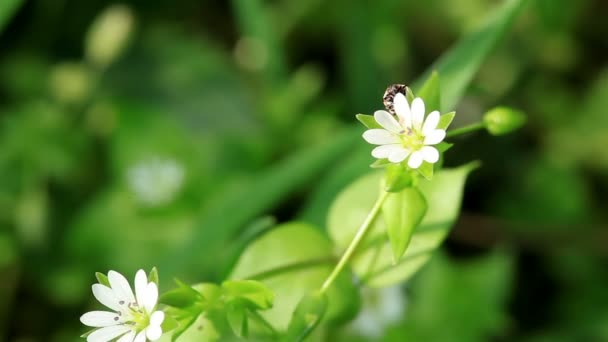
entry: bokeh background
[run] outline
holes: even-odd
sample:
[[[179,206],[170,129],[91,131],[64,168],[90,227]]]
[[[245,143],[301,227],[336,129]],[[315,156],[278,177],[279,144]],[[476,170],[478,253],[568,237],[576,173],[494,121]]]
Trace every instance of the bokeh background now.
[[[354,113],[369,113],[381,107],[381,97],[388,83],[410,83],[500,3],[492,0],[366,1],[332,0],[126,1],[119,5],[105,0],[27,0],[0,0],[4,22],[0,37],[0,341],[76,341],[84,330],[77,317],[93,305],[90,289],[94,272],[115,269],[131,276],[137,268],[159,266],[165,290],[170,289],[172,276],[191,281],[222,281],[242,247],[262,227],[298,218],[323,227],[329,203],[341,188],[369,169],[369,149],[352,130],[362,130],[354,121]],[[378,292],[364,291],[362,312],[353,323],[333,329],[331,341],[608,341],[608,231],[606,226],[608,198],[608,2],[601,0],[531,0],[484,63],[460,103],[455,127],[479,120],[484,111],[501,103],[527,112],[529,124],[517,133],[497,138],[481,132],[459,138],[447,157],[447,166],[479,158],[484,164],[468,181],[461,217],[441,252],[407,285]],[[121,49],[120,38],[127,31],[129,39]]]

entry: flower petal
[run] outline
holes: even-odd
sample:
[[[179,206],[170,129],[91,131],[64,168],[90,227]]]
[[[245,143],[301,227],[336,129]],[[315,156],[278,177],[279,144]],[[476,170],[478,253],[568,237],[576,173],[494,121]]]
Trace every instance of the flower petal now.
[[[144,330],[145,331],[141,331],[135,338],[133,342],[146,342],[146,331]]]
[[[425,105],[422,99],[420,98],[415,98],[412,103],[411,109],[412,117],[412,124],[414,128],[419,129],[421,128],[424,119],[425,109]]]
[[[91,311],[84,314],[80,317],[80,321],[84,324],[91,327],[104,327],[116,325],[120,323],[118,314],[114,312],[102,311]]]
[[[439,111],[432,111],[426,118],[423,125],[422,130],[422,134],[426,135],[430,133],[436,129],[440,119],[440,115]]]
[[[133,342],[134,338],[135,338],[136,332],[133,330],[131,330],[131,331],[124,335],[119,339],[115,342]]]
[[[151,282],[147,285],[146,294],[144,297],[144,302],[143,304],[147,312],[152,312],[157,303],[158,297],[158,289],[156,284],[152,282]]]
[[[424,143],[426,145],[434,145],[440,143],[445,138],[446,134],[445,130],[439,129],[437,129],[430,132],[430,133],[425,136]]]
[[[413,169],[417,169],[422,164],[423,160],[423,155],[420,151],[416,151],[412,153],[408,161],[408,166]]]
[[[439,159],[439,154],[438,150],[434,147],[430,146],[423,146],[420,151],[423,155],[423,160],[430,163],[436,163]]]
[[[400,148],[399,150],[392,151],[388,158],[389,161],[393,163],[399,163],[406,159],[409,154],[410,154],[409,150],[408,150],[404,148]]]
[[[164,312],[162,311],[154,311],[150,317],[150,325],[155,325],[160,326],[164,320],[165,316]]]
[[[388,131],[384,129],[369,129],[363,133],[363,137],[368,143],[378,145],[393,144],[399,141],[397,136]]]
[[[92,291],[94,296],[100,303],[109,308],[116,311],[120,311],[121,307],[119,304],[119,300],[116,295],[112,289],[104,285],[100,284],[92,284]]]
[[[119,300],[123,300],[129,302],[134,302],[135,300],[132,290],[127,280],[124,276],[119,273],[115,271],[109,271],[108,275],[108,279],[110,283],[112,290],[115,292],[116,296]]]
[[[384,145],[378,146],[373,149],[371,153],[373,157],[379,159],[388,158],[388,157],[391,153],[391,152],[404,148],[399,144],[391,144],[389,145]]]
[[[385,129],[393,133],[399,133],[404,130],[394,117],[386,111],[382,110],[374,112],[374,117],[377,123],[381,125]]]
[[[137,301],[137,303],[141,306],[143,306],[146,301],[147,287],[148,282],[147,277],[145,271],[140,269],[136,274],[135,279],[135,293]]]
[[[123,325],[117,325],[115,326],[111,326],[102,328],[95,331],[87,336],[87,342],[107,342],[131,330],[131,327]]]
[[[150,326],[144,331],[146,331],[146,335],[147,337],[150,341],[154,341],[160,338],[162,334],[162,330],[160,326]]]
[[[411,128],[411,116],[410,107],[405,96],[401,93],[397,93],[394,97],[393,102],[393,106],[396,113],[400,119],[402,125],[407,128]]]

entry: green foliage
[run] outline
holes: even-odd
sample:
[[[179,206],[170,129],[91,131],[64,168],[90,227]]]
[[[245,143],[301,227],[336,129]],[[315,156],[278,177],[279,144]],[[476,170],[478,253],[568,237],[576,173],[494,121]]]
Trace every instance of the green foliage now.
[[[0,6],[0,34],[4,27],[8,22],[16,11],[18,10],[21,5],[23,1],[21,0],[4,0]]]
[[[458,216],[464,183],[469,172],[476,168],[477,164],[473,163],[453,169],[444,169],[437,173],[432,181],[421,180],[418,186],[428,205],[427,213],[411,238],[408,249],[398,263],[394,263],[395,254],[386,238],[387,226],[385,220],[378,219],[365,239],[352,264],[353,271],[359,276],[366,285],[374,287],[388,286],[408,279],[423,265],[427,262],[433,252],[444,239]],[[340,193],[331,207],[327,225],[330,236],[339,248],[344,249],[351,241],[357,229],[373,205],[380,188],[382,173],[374,173],[361,178]]]
[[[325,293],[315,292],[317,293],[306,294],[299,302],[288,325],[287,331],[283,339],[286,342],[296,341],[297,342],[304,341],[321,321],[327,310],[328,304],[328,299]]]

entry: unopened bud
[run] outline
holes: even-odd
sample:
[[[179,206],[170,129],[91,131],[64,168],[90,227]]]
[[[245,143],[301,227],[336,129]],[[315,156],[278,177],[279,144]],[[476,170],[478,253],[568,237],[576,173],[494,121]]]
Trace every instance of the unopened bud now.
[[[492,135],[504,135],[516,130],[523,126],[527,120],[525,114],[519,111],[506,107],[497,107],[485,113],[483,117],[483,121],[486,128]]]
[[[95,20],[91,26],[88,33],[86,43],[86,57],[95,65],[99,67],[105,67],[114,61],[120,55],[127,43],[133,27],[134,18],[130,8],[124,5],[113,5],[100,14]]]

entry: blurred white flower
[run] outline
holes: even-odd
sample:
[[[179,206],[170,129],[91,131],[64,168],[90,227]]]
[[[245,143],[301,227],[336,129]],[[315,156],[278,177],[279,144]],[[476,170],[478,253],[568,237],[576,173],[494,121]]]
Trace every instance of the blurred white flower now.
[[[149,206],[158,206],[166,204],[173,200],[183,185],[184,177],[184,170],[182,166],[173,160],[163,160],[159,158],[153,158],[153,159],[141,162],[130,168],[127,172],[128,183],[131,190],[136,196],[139,202]]]
[[[374,113],[374,117],[377,123],[384,128],[380,129],[370,129],[364,132],[363,137],[367,142],[379,146],[373,149],[372,156],[379,159],[387,158],[392,163],[400,163],[409,157],[408,166],[413,169],[419,168],[423,162],[436,163],[439,159],[439,152],[433,145],[440,143],[446,136],[445,130],[437,128],[440,118],[440,111],[433,111],[425,117],[425,104],[421,98],[417,98],[412,101],[411,107],[403,93],[397,93],[394,98],[394,108],[397,118],[382,109]]]
[[[405,297],[400,286],[387,287],[389,288],[375,289],[365,288],[362,295],[363,301],[361,310],[355,320],[351,322],[349,328],[358,334],[375,339],[379,338],[385,332],[386,327],[396,322],[401,319],[405,311]]]
[[[87,336],[87,342],[106,342],[118,338],[117,342],[144,342],[148,340],[153,341],[159,339],[162,334],[161,325],[164,319],[164,312],[155,310],[158,298],[158,288],[154,282],[148,282],[146,274],[143,270],[138,270],[135,279],[135,296],[126,278],[118,272],[112,271],[108,272],[109,287],[102,284],[94,284],[92,288],[93,294],[99,302],[113,311],[93,311],[85,313],[80,319],[82,323],[88,326],[98,328]]]

